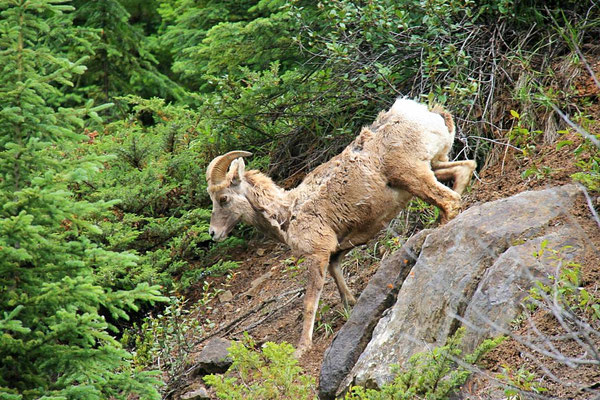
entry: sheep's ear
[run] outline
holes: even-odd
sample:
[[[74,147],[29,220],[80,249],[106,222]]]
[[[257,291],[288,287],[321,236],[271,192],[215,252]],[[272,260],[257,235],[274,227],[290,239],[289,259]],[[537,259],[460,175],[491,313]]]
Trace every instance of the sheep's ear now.
[[[229,173],[232,175],[231,181],[233,186],[234,185],[239,185],[243,179],[245,170],[245,164],[244,159],[240,157],[232,162]]]

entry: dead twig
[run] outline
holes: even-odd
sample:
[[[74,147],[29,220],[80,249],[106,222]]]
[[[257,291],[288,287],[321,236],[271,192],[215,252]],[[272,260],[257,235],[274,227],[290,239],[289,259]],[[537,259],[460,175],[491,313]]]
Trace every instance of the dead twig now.
[[[585,138],[589,140],[596,146],[600,148],[600,140],[596,136],[589,133],[577,124],[571,121],[569,117],[564,113],[554,104],[550,104],[550,105],[556,113],[560,115],[563,120]]]
[[[247,332],[257,327],[270,318],[279,311],[283,309],[293,302],[299,298],[299,296],[295,295],[282,304],[277,306],[276,308],[272,310],[259,320],[254,322],[247,326],[234,332],[233,335],[237,335],[243,332]],[[296,293],[300,293],[299,289]]]
[[[232,331],[234,326],[235,326],[240,322],[246,319],[250,316],[258,312],[271,303],[276,302],[290,295],[296,295],[305,292],[305,287],[294,289],[277,296],[275,296],[263,301],[258,305],[254,307],[225,325],[205,336],[199,339],[193,346],[194,347],[217,335],[222,333],[227,334]],[[294,299],[297,297],[295,296],[292,298]]]
[[[578,186],[583,192],[586,198],[587,204],[594,219],[600,228],[600,219],[594,207],[593,208],[592,200],[587,190],[583,185],[579,184],[578,185]]]

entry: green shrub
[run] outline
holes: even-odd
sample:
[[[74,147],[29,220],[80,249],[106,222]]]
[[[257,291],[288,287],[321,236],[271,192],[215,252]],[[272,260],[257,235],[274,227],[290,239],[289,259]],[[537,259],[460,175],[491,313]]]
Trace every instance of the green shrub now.
[[[304,374],[296,359],[293,355],[295,349],[290,344],[284,343],[278,344],[271,342],[266,342],[260,351],[254,350],[255,344],[250,337],[246,334],[243,342],[234,343],[229,350],[233,363],[225,375],[209,375],[204,378],[205,382],[214,388],[219,399],[232,399],[275,400],[289,399],[298,400],[316,399],[314,378]]]
[[[146,100],[133,96],[122,98],[132,107],[132,112],[126,119],[109,124],[102,132],[88,131],[89,141],[78,150],[78,156],[91,155],[109,156],[95,180],[88,180],[75,188],[80,197],[90,200],[108,202],[113,205],[109,212],[99,213],[94,218],[102,231],[95,239],[114,251],[126,251],[141,256],[138,264],[124,269],[109,265],[99,268],[97,273],[103,283],[112,287],[129,288],[140,282],[152,282],[171,288],[185,289],[212,271],[219,272],[220,267],[206,268],[224,262],[211,255],[211,242],[208,230],[210,215],[210,203],[206,190],[204,167],[211,156],[211,136],[203,130],[199,114],[183,106],[166,105],[161,99]]]
[[[443,400],[447,398],[464,384],[473,371],[468,367],[475,364],[488,352],[494,348],[506,338],[502,337],[484,341],[473,353],[463,356],[460,346],[465,329],[460,327],[457,332],[450,338],[445,346],[434,348],[431,352],[418,353],[411,357],[404,369],[394,365],[392,370],[396,375],[392,383],[384,385],[380,390],[368,389],[356,386],[346,395],[345,400],[398,400],[403,399],[410,400],[418,398]]]
[[[140,324],[133,324],[133,327],[125,331],[120,342],[125,346],[133,349],[133,363],[138,370],[152,369],[157,368],[166,374],[167,381],[171,380],[182,372],[188,355],[192,352],[197,339],[205,332],[205,320],[194,315],[196,309],[190,306],[185,298],[176,296],[171,296],[167,305],[162,311],[155,316],[146,317]]]

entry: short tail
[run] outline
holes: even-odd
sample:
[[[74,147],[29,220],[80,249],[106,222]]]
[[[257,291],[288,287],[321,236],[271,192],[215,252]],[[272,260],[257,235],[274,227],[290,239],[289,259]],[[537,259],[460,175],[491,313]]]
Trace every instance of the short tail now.
[[[453,118],[451,114],[447,111],[441,106],[441,105],[437,104],[431,109],[431,112],[436,113],[443,117],[445,124],[447,127],[449,132],[453,135],[455,134],[455,126]]]

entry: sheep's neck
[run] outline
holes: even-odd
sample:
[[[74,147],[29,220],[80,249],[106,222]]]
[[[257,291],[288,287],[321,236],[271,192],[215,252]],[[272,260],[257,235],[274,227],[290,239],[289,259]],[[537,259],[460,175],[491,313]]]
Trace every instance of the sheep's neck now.
[[[284,189],[275,184],[269,177],[255,170],[246,172],[245,177],[249,185],[247,197],[255,212],[250,223],[264,233],[274,237],[282,242],[286,243],[287,229],[291,215],[290,204],[291,204],[290,197],[291,192]]]

